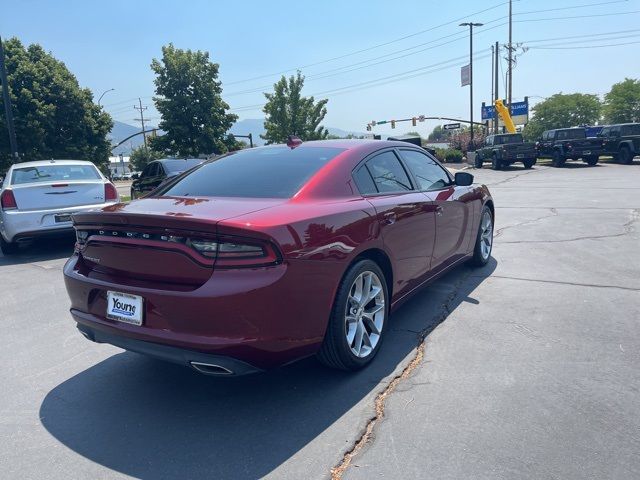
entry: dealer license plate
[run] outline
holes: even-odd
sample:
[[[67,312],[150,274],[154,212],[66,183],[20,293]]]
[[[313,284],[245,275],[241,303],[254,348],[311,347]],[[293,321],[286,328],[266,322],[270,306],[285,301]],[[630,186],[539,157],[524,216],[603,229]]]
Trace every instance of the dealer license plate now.
[[[56,223],[63,223],[70,222],[71,220],[71,214],[56,214],[54,217]]]
[[[517,154],[517,158],[524,158],[524,154]]]
[[[582,153],[585,155],[590,155],[591,153],[591,151],[586,150]]]
[[[143,297],[119,292],[107,291],[107,309],[106,316],[110,319],[139,326],[142,325],[143,313]]]

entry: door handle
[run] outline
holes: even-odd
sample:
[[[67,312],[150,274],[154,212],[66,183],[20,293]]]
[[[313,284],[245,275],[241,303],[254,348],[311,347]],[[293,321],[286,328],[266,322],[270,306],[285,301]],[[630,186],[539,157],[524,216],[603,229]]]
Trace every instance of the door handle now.
[[[435,210],[436,214],[440,216],[443,214],[443,207],[439,205],[437,205]]]
[[[395,223],[396,219],[397,218],[395,213],[393,212],[388,212],[384,214],[384,223],[390,225]]]

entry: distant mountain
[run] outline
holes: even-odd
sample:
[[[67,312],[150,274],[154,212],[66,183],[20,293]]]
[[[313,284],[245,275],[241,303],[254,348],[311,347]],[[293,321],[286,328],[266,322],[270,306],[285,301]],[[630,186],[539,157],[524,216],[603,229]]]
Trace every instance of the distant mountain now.
[[[252,133],[254,145],[263,145],[264,141],[259,136],[265,132],[264,127],[264,119],[245,119],[237,122],[231,127],[230,132],[231,134],[246,135]],[[332,127],[327,127],[329,134],[341,137],[346,137],[349,135],[360,136],[364,136],[365,134],[361,132],[348,131]],[[238,139],[242,141],[246,139]]]
[[[245,119],[237,122],[232,126],[229,132],[236,135],[245,135],[252,134],[254,145],[259,146],[266,142],[259,136],[264,133],[264,119]],[[112,144],[117,144],[125,138],[140,131],[139,127],[134,126],[118,121],[114,121],[114,126],[109,135]],[[113,150],[114,155],[122,154],[126,155],[130,154],[131,150],[143,144],[143,138],[141,134],[130,139],[124,144]],[[329,134],[341,137],[347,137],[348,135],[361,136],[366,135],[361,132],[348,131],[332,127],[327,127]],[[237,139],[248,143],[248,139],[241,138]]]
[[[113,146],[131,135],[132,135],[141,131],[140,127],[131,125],[114,120],[114,125],[108,137]],[[122,145],[113,150],[113,155],[118,155],[121,153],[124,155],[129,155],[133,149],[143,144],[144,140],[142,135],[137,135],[127,141]],[[147,126],[147,129],[156,127]]]

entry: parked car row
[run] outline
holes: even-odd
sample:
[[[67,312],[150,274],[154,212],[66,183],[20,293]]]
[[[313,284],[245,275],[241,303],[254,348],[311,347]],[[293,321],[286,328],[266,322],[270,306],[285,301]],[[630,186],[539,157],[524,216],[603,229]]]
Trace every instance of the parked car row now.
[[[596,165],[600,156],[610,156],[621,163],[630,164],[635,156],[640,155],[640,123],[623,124],[603,126],[596,131],[595,136],[588,136],[595,131],[584,127],[563,128],[545,131],[538,142],[525,142],[521,134],[503,134],[491,135],[486,138],[484,146],[476,151],[475,168],[481,168],[485,162],[490,162],[493,169],[497,170],[517,162],[522,162],[525,168],[530,168],[535,164],[537,159],[551,159],[553,167],[563,167],[568,160],[581,160],[591,166]]]

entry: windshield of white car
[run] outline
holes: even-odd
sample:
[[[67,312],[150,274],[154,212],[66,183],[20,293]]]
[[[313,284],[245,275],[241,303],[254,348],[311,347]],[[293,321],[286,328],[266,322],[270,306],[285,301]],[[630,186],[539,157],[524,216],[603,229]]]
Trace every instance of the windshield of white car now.
[[[13,170],[11,178],[11,184],[16,185],[34,183],[39,183],[63,181],[94,180],[100,179],[100,175],[95,166],[91,165],[68,165],[50,164],[52,165],[33,166],[17,168]]]

